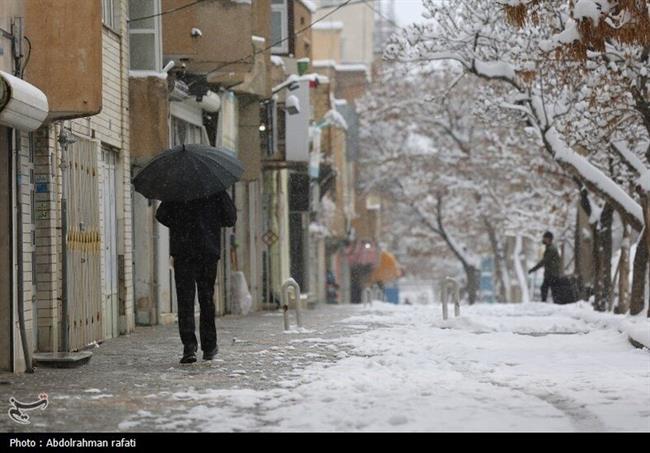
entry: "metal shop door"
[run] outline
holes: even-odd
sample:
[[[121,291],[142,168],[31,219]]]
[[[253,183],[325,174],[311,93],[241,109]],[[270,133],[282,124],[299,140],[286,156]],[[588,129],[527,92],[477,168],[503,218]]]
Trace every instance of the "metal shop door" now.
[[[103,223],[104,281],[103,302],[102,306],[104,337],[109,339],[119,335],[119,309],[118,286],[118,261],[117,238],[117,186],[116,169],[118,158],[118,153],[103,147],[102,152],[102,164],[103,178],[102,182],[103,204]]]
[[[101,245],[101,235],[99,217],[99,170],[98,166],[99,142],[76,136],[76,141],[63,152],[64,166],[64,195],[67,201],[66,219],[67,223],[67,270],[69,345],[71,350],[78,350],[93,342],[104,339],[102,328]]]

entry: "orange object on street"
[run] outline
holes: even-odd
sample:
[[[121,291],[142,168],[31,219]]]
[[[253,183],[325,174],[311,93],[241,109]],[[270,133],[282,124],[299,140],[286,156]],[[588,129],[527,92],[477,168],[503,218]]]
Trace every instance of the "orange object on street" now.
[[[403,275],[401,268],[395,257],[392,253],[383,250],[380,255],[379,265],[372,274],[371,279],[372,282],[379,282],[386,283],[395,280]]]

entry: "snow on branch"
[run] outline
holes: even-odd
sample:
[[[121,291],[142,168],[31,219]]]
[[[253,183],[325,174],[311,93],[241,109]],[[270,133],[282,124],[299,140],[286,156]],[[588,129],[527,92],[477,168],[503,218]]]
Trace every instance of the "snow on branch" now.
[[[626,143],[622,141],[614,141],[610,143],[611,148],[620,156],[624,163],[633,169],[639,176],[637,183],[644,192],[650,191],[650,170],[633,151],[629,149]],[[642,144],[647,147],[650,146],[647,142]]]
[[[505,79],[511,81],[516,81],[516,72],[514,66],[504,61],[488,61],[474,60],[473,67],[478,75],[491,79]]]
[[[583,180],[595,188],[601,193],[606,195],[621,211],[631,216],[631,221],[635,223],[635,227],[640,229],[644,223],[643,212],[641,206],[614,181],[591,163],[584,157],[580,155],[568,146],[555,128],[551,127],[544,134],[545,141],[550,147],[556,160],[569,165],[578,173]]]

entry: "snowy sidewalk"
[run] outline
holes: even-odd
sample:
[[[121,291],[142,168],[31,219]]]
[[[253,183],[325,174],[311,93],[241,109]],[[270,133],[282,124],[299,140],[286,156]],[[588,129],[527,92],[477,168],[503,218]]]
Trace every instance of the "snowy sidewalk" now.
[[[329,368],[311,367],[295,390],[303,399],[301,404],[273,412],[283,429],[390,430],[457,431],[462,430],[497,431],[598,431],[613,430],[650,431],[650,352],[631,347],[626,335],[613,328],[614,322],[599,325],[586,322],[582,318],[590,318],[591,308],[585,305],[568,307],[546,304],[527,305],[480,305],[463,308],[461,318],[441,321],[439,306],[381,306],[368,313],[346,320],[361,326],[369,323],[386,324],[386,328],[369,330],[343,342],[353,348],[352,356]],[[650,326],[648,320],[641,319],[647,333]]]
[[[180,367],[177,363],[178,347],[175,326],[146,329],[133,336],[114,340],[101,347],[89,366],[78,370],[39,370],[36,376],[16,378],[14,384],[0,387],[1,400],[7,401],[10,393],[23,397],[47,390],[52,404],[43,414],[33,414],[33,425],[25,429],[5,420],[0,421],[1,430],[241,431],[604,431],[609,430],[650,431],[650,352],[633,348],[619,328],[628,321],[626,317],[592,316],[590,306],[560,306],[548,304],[462,306],[462,317],[442,322],[439,305],[403,306],[375,303],[370,309],[359,306],[322,306],[305,314],[306,331],[282,334],[280,314],[257,314],[244,318],[220,318],[220,362]],[[642,333],[650,329],[647,319],[634,320],[633,327]]]

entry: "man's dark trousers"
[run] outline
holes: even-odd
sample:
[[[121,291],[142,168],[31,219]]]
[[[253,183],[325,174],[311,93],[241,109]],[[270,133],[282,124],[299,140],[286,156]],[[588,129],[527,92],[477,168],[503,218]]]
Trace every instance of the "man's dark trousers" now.
[[[551,276],[545,276],[541,286],[541,294],[542,302],[546,302],[549,288],[551,289],[552,294],[555,299],[559,281],[559,277]]]
[[[201,349],[205,352],[211,351],[216,347],[217,339],[215,320],[215,307],[213,301],[214,291],[219,257],[213,255],[189,256],[174,256],[175,277],[178,305],[178,319],[180,336],[186,352],[199,350],[195,333],[195,325],[194,304],[197,288],[200,307],[200,329]]]

